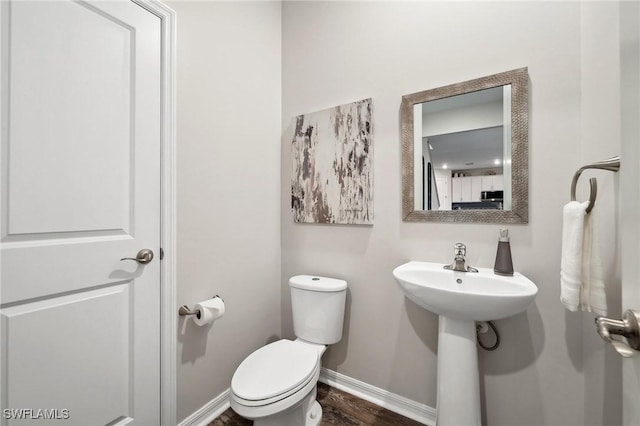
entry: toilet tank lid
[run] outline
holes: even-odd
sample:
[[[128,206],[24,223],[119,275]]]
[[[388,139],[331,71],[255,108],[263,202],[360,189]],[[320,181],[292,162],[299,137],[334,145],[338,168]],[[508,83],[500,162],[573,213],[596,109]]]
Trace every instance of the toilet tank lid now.
[[[307,290],[321,292],[335,292],[344,291],[347,287],[347,282],[343,280],[331,278],[309,275],[300,275],[290,278],[289,283],[291,287]]]

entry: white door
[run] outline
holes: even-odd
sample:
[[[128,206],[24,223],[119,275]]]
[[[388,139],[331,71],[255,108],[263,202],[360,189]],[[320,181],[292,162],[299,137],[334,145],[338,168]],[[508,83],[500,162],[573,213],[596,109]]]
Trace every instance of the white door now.
[[[446,177],[436,177],[436,183],[438,191],[439,201],[440,204],[439,209],[442,210],[451,210],[451,199],[449,185],[449,179]]]
[[[472,197],[472,184],[471,177],[461,177],[460,179],[459,177],[461,184],[461,201],[465,202],[469,202],[474,201]]]
[[[462,200],[462,186],[460,178],[452,178],[452,202],[461,202]]]
[[[481,190],[482,177],[480,176],[473,176],[469,179],[471,179],[471,201],[472,201],[476,202],[481,201],[481,196],[482,188]]]
[[[133,2],[94,2],[56,1],[0,1],[2,74],[1,251],[0,335],[1,345],[1,424],[99,425],[125,423],[148,425],[160,424],[160,100],[161,20]],[[142,249],[151,249],[156,256],[148,265],[120,258],[133,257]]]
[[[620,220],[622,251],[622,308],[640,311],[640,184],[640,111],[640,5],[635,2],[621,2],[621,114],[622,143],[621,148],[620,190],[621,209]],[[640,426],[640,351],[631,358],[623,358],[623,421],[626,426]]]

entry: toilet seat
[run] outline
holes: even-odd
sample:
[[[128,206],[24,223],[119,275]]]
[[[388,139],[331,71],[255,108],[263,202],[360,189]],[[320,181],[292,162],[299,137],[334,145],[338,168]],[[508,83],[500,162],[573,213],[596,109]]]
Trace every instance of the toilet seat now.
[[[249,407],[257,407],[275,403],[292,395],[304,388],[318,376],[320,367],[318,351],[314,348],[306,345],[283,339],[265,346],[253,352],[242,362],[234,374],[231,383],[231,392],[237,403]]]

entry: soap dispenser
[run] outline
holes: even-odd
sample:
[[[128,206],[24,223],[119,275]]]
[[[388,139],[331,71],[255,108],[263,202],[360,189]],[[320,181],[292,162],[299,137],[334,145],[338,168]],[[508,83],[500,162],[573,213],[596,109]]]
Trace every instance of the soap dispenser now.
[[[514,271],[513,267],[512,258],[509,239],[508,233],[508,229],[500,229],[500,234],[494,268],[494,273],[500,275],[509,276],[513,276]]]

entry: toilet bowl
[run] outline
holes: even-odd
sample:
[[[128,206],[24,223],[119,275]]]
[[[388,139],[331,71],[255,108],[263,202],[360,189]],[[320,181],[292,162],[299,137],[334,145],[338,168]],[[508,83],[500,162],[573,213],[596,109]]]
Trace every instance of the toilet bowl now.
[[[284,339],[271,343],[253,352],[239,366],[234,373],[231,384],[231,408],[241,416],[254,421],[254,426],[318,426],[322,417],[322,409],[316,400],[318,379],[321,366],[321,358],[328,344],[335,343],[341,339],[346,295],[346,281],[305,275],[291,278],[289,282],[291,289],[294,329],[297,338],[295,341]]]
[[[301,425],[310,426],[319,424],[321,417],[321,410],[316,400],[316,386],[320,371],[320,358],[326,347],[299,340],[294,341],[283,339],[265,346],[254,352],[241,363],[233,377],[231,385],[231,408],[243,417],[254,420],[254,425],[276,425],[285,426]]]

